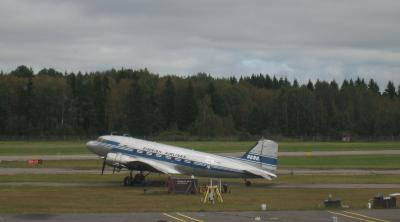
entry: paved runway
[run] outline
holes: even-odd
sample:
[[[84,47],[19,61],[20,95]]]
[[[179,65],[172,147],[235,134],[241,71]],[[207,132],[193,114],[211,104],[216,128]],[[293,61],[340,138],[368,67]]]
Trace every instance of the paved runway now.
[[[400,150],[363,150],[359,151],[324,151],[302,152],[279,152],[277,156],[295,156],[299,157],[304,156],[337,156],[360,155],[400,155]],[[0,156],[0,160],[9,161],[24,161],[32,159],[53,160],[71,160],[94,159],[99,159],[99,157],[93,154],[77,154],[75,155],[6,155]],[[233,152],[229,153],[214,153],[217,154],[227,156],[236,156],[234,157],[242,156],[245,152]]]
[[[174,222],[236,222],[261,221],[294,222],[325,222],[333,221],[333,217],[336,217],[338,222],[358,222],[362,221],[367,222],[400,222],[400,209],[392,210],[362,210],[352,211],[348,210],[294,211],[271,211],[249,212],[176,212],[132,213],[87,213],[39,214],[0,214],[0,221],[24,222],[29,221],[43,221],[66,222],[86,221],[89,222],[107,222],[111,221],[126,222],[133,222],[137,221],[144,222],[159,222],[163,221]]]

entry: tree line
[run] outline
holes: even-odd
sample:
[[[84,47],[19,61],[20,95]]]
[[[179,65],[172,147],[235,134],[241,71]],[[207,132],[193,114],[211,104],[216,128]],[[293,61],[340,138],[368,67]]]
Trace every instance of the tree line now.
[[[53,69],[43,69],[36,73],[30,68],[23,65],[8,73],[0,72],[0,135],[6,136],[97,135],[114,132],[136,136],[183,135],[212,136],[253,135],[274,136],[337,136],[348,135],[371,136],[400,136],[400,87],[389,81],[385,89],[381,90],[374,79],[366,80],[361,78],[345,80],[341,83],[317,80],[302,84],[282,78],[260,74],[238,78],[214,78],[205,73],[184,77],[171,75],[161,76],[151,73],[146,69],[135,70],[129,69],[110,70],[85,73],[63,73]]]

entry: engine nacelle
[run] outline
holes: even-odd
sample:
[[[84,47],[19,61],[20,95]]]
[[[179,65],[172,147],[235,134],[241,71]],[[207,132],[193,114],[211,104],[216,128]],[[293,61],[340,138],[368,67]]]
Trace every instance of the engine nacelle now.
[[[125,166],[126,164],[127,163],[132,161],[134,160],[130,157],[121,153],[108,153],[106,158],[106,162],[108,165],[115,166]]]

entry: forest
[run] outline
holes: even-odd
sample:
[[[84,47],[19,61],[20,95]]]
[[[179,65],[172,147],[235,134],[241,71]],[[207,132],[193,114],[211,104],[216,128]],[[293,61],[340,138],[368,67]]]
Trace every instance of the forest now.
[[[254,74],[250,76],[222,78],[216,78],[209,74],[203,73],[186,77],[174,75],[159,76],[146,69],[115,69],[86,73],[60,72],[52,68],[45,68],[36,73],[29,67],[22,65],[8,73],[0,72],[0,136],[66,136],[81,135],[90,136],[106,134],[113,132],[135,136],[189,135],[214,137],[219,136],[244,136],[248,135],[267,136],[341,136],[345,135],[364,136],[400,136],[400,87],[389,81],[384,89],[380,89],[376,81],[372,79],[347,79],[340,83],[333,81],[310,80],[307,84],[265,74]]]

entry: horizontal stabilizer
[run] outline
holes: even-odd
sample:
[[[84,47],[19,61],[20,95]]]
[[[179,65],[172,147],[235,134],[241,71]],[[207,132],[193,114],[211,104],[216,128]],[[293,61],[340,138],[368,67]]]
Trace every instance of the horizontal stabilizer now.
[[[268,172],[267,172],[263,170],[244,170],[246,173],[262,177],[263,178],[270,180],[277,177],[275,174]]]

